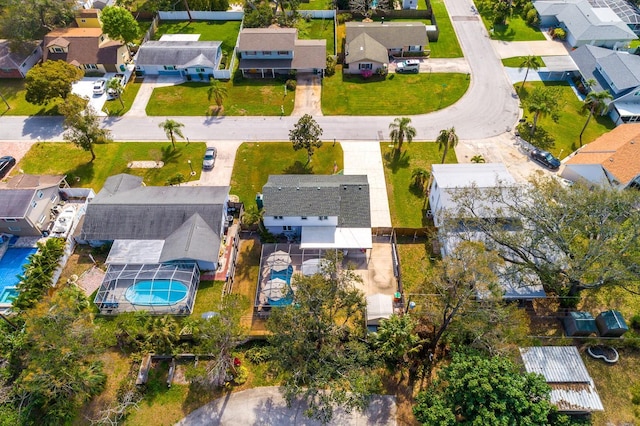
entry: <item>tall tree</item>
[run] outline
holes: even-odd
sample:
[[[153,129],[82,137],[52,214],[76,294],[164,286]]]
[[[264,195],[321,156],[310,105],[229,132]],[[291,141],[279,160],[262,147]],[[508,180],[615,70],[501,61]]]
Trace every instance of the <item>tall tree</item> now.
[[[184,124],[171,119],[167,119],[159,124],[159,128],[160,127],[164,130],[167,138],[171,141],[174,151],[176,147],[175,142],[175,136],[177,135],[183,139],[185,138],[182,132],[182,128],[184,127]]]
[[[363,314],[365,303],[363,293],[354,286],[359,279],[352,271],[338,269],[337,258],[323,264],[325,273],[299,278],[296,282],[297,288],[292,305],[272,310],[267,325],[271,360],[283,378],[282,387],[285,399],[290,402],[295,398],[301,398],[306,401],[309,407],[305,414],[325,423],[332,418],[334,404],[350,409],[365,409],[378,380],[373,368],[373,354],[364,340],[366,333]]]
[[[122,94],[124,90],[124,88],[120,79],[115,77],[110,79],[109,79],[107,83],[107,89],[113,91],[120,102],[122,107],[123,109],[124,107],[124,103],[122,99]]]
[[[392,315],[389,319],[383,320],[373,338],[373,343],[377,356],[381,358],[392,373],[400,372],[400,380],[406,369],[418,354],[421,348],[422,342],[415,330],[416,322],[410,315]]]
[[[411,143],[417,132],[415,128],[411,126],[411,119],[407,117],[399,117],[395,118],[393,122],[389,124],[390,133],[389,135],[394,144],[397,148],[397,152],[400,153],[402,149],[402,146],[406,138],[407,143]]]
[[[377,12],[385,12],[390,10],[390,1],[359,0],[349,0],[349,8],[350,10],[363,16],[366,18],[369,18]]]
[[[537,56],[531,55],[524,57],[519,67],[520,71],[526,68],[525,76],[519,89],[522,90],[526,82],[528,75],[528,73],[531,69],[535,71],[539,70],[541,66]]]
[[[139,34],[139,28],[137,22],[129,10],[122,7],[114,6],[107,6],[102,11],[100,16],[103,32],[108,35],[111,39],[124,41],[130,54],[129,44],[138,38]]]
[[[76,113],[72,112],[65,116],[64,124],[65,132],[63,136],[65,140],[73,143],[84,150],[91,152],[91,163],[96,157],[94,149],[94,145],[112,142],[110,130],[100,127],[100,120],[95,110],[91,105],[87,105],[83,111]]]
[[[307,165],[308,165],[316,148],[320,148],[322,144],[320,137],[324,131],[322,129],[310,114],[304,114],[299,120],[294,127],[289,133],[289,140],[292,142],[293,148],[296,151],[303,149],[307,150]]]
[[[210,86],[208,90],[208,98],[209,102],[213,98],[219,110],[222,108],[224,99],[226,98],[228,94],[227,87],[223,83],[216,79],[210,78],[209,82]]]
[[[441,130],[436,140],[439,146],[439,150],[443,150],[443,154],[441,163],[444,164],[446,159],[447,154],[449,149],[453,149],[457,146],[459,139],[455,131],[454,127],[449,128]]]
[[[640,270],[637,260],[640,255],[640,212],[637,207],[637,194],[633,191],[620,191],[605,187],[591,187],[578,183],[569,188],[551,178],[534,180],[528,186],[517,186],[500,183],[491,189],[471,188],[457,191],[453,199],[458,207],[445,222],[445,229],[457,229],[462,223],[484,236],[485,240],[494,247],[504,261],[507,272],[524,277],[532,277],[546,289],[569,299],[561,299],[567,304],[574,302],[580,291],[608,286],[619,286],[633,292],[640,292]],[[488,205],[498,206],[500,216],[509,220],[487,221],[480,212]],[[463,232],[459,237],[468,238]]]
[[[73,83],[81,79],[84,75],[83,71],[78,68],[63,61],[46,61],[42,64],[34,67],[27,72],[25,80],[26,91],[25,98],[28,102],[39,105],[46,104],[57,98],[65,99],[71,92]]]
[[[582,138],[585,131],[593,115],[597,113],[600,114],[604,114],[608,108],[608,102],[614,98],[607,90],[597,92],[590,91],[584,100],[583,109],[588,111],[587,119],[580,133],[579,138],[580,147],[583,145]]]
[[[533,121],[530,131],[530,137],[534,136],[538,121],[539,118],[549,115],[555,120],[557,120],[557,111],[559,110],[560,106],[559,102],[560,98],[559,92],[550,88],[535,88],[529,95],[524,102],[528,111],[534,114]]]
[[[481,425],[548,425],[550,418],[556,411],[550,400],[551,389],[542,375],[531,373],[524,373],[506,357],[495,356],[489,358],[479,354],[456,352],[450,364],[439,371],[437,378],[428,390],[419,393],[413,410],[417,420],[424,425],[454,426],[458,424]],[[463,419],[462,424],[456,419]]]
[[[0,7],[2,14],[0,14],[0,32],[2,37],[14,41],[29,41],[41,38],[48,32],[55,28],[68,26],[74,20],[77,4],[75,0],[5,0]]]

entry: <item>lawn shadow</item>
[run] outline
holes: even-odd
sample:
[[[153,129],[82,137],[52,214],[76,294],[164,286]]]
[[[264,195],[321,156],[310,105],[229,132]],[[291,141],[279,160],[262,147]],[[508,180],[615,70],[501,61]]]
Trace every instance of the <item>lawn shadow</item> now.
[[[173,163],[177,163],[179,158],[182,156],[182,152],[178,146],[174,149],[171,143],[167,147],[161,148],[162,154],[162,161],[166,164]]]
[[[304,164],[300,161],[295,161],[293,164],[282,170],[286,174],[313,174],[313,168],[310,163]]]
[[[384,154],[384,158],[387,166],[395,175],[400,168],[406,168],[409,166],[411,157],[404,151],[400,153],[397,149],[393,149],[393,150]]]
[[[88,162],[78,166],[74,169],[67,172],[68,178],[68,183],[73,186],[74,184],[82,185],[83,182],[91,182],[94,178],[95,173],[94,162]]]
[[[493,38],[497,40],[504,41],[512,41],[515,39],[516,35],[515,31],[507,25],[503,25],[495,24],[493,30]]]

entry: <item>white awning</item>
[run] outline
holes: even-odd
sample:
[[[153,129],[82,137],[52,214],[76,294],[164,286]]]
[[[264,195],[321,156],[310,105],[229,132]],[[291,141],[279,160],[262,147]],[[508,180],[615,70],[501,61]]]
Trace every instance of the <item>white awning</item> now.
[[[370,228],[346,228],[324,227],[302,227],[300,247],[303,249],[307,248],[324,249],[372,249],[372,237]]]
[[[154,264],[159,263],[160,256],[164,245],[165,240],[115,240],[110,250],[109,254],[105,263],[118,265],[129,264]]]
[[[378,293],[367,297],[366,300],[367,305],[366,312],[367,325],[379,325],[380,320],[389,318],[393,313],[393,305],[392,296]]]

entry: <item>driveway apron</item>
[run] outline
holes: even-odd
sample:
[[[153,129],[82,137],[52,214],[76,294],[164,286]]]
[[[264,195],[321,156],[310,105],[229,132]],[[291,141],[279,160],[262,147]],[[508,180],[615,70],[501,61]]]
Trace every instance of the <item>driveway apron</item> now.
[[[295,105],[292,114],[294,116],[300,116],[307,114],[317,117],[322,115],[321,104],[321,80],[316,74],[305,74],[307,73],[297,75],[297,83],[295,97]]]

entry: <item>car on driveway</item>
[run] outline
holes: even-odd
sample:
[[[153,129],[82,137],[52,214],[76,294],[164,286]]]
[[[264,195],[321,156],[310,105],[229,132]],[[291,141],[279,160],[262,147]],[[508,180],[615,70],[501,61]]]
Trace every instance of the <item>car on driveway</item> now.
[[[396,67],[396,73],[417,73],[419,72],[420,62],[419,60],[404,60],[406,61],[399,62]]]
[[[0,179],[5,177],[7,174],[11,169],[11,168],[15,166],[16,162],[15,158],[10,156],[2,156],[4,157],[0,157]]]
[[[93,86],[93,94],[96,95],[101,95],[105,93],[106,81],[107,80],[101,79],[97,80],[96,80]]]
[[[119,81],[120,86],[124,87],[126,82],[125,80],[126,78],[124,74],[120,74],[118,73],[112,78]],[[113,89],[108,87],[107,92],[107,98],[108,100],[112,100],[117,98],[117,92]]]
[[[205,152],[204,158],[203,161],[203,169],[208,170],[210,170],[214,168],[215,162],[217,155],[217,151],[215,147],[208,147]]]
[[[545,167],[551,170],[557,170],[561,164],[560,160],[555,157],[550,153],[546,151],[538,149],[535,149],[530,152],[530,158]]]

